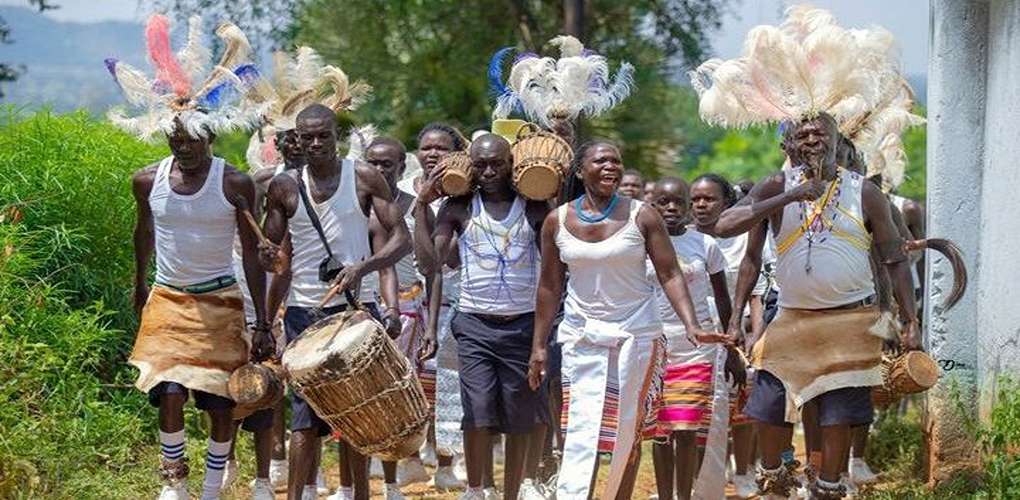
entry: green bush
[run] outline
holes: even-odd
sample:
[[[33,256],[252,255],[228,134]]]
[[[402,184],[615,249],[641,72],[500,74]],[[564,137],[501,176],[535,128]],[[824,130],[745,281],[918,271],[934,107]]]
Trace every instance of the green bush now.
[[[131,236],[134,214],[129,181],[132,171],[163,156],[165,149],[144,145],[106,125],[91,120],[84,113],[57,116],[45,112],[25,117],[9,107],[0,110],[0,398],[0,498],[127,498],[151,494],[155,478],[151,467],[139,467],[140,463],[152,465],[155,414],[146,403],[142,394],[129,386],[134,374],[124,361],[131,345],[135,321],[128,305],[133,267]]]

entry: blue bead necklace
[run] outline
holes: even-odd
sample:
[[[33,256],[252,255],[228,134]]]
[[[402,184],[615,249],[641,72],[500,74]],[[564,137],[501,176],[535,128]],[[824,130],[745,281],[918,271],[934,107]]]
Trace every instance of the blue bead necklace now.
[[[608,218],[612,213],[619,200],[618,194],[614,193],[607,206],[605,209],[600,211],[600,213],[591,215],[583,209],[583,201],[586,195],[582,195],[576,199],[576,214],[579,220],[585,223],[591,224],[598,223]]]

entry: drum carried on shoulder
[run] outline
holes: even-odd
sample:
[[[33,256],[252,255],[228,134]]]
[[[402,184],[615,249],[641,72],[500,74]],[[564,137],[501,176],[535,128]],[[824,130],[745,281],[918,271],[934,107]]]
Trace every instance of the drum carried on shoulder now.
[[[926,391],[937,383],[939,372],[939,368],[936,362],[926,353],[922,351],[910,351],[895,357],[883,356],[881,369],[884,382],[882,386],[874,387],[872,391],[872,402],[877,407],[884,407],[897,401],[905,395],[918,393]]]
[[[445,169],[441,182],[441,191],[448,196],[461,196],[471,192],[473,185],[473,175],[472,164],[469,153],[465,151],[454,151],[444,156],[437,166],[438,168]]]
[[[389,461],[401,460],[419,450],[426,437],[430,415],[428,402],[415,372],[407,359],[385,333],[381,325],[366,312],[357,310],[332,315],[315,323],[289,345],[283,356],[283,364],[293,388],[310,404],[318,416],[361,453]]]
[[[569,171],[574,152],[570,145],[558,135],[541,129],[536,125],[527,123],[517,131],[516,139],[511,148],[513,159],[513,184],[521,195],[530,200],[543,201],[553,198],[557,195]]]

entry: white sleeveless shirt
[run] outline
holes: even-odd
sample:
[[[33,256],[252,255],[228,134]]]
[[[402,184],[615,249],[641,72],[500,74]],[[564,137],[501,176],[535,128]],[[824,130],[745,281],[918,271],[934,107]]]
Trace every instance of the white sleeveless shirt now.
[[[412,251],[399,260],[395,265],[395,270],[397,274],[399,285],[404,286],[412,285],[417,282],[422,282],[423,278],[418,272],[415,255]],[[404,220],[409,232],[413,235],[415,228],[415,223],[414,210],[416,203],[412,200],[404,214]]]
[[[839,167],[836,187],[829,186],[831,200],[806,231],[801,229],[807,219],[811,218],[813,204],[804,202],[791,203],[784,207],[780,231],[775,237],[777,255],[776,278],[782,290],[779,297],[779,305],[785,308],[808,309],[827,309],[841,306],[865,299],[875,294],[873,278],[869,260],[872,235],[865,229],[862,200],[864,177]],[[803,168],[797,167],[786,171],[785,189],[789,191],[804,181]]]
[[[561,205],[558,210],[559,225],[556,237],[561,259],[568,267],[567,291],[564,319],[559,328],[557,341],[561,343],[581,336],[588,318],[620,325],[621,329],[636,336],[659,336],[661,326],[653,282],[647,277],[645,240],[635,220],[643,202],[631,200],[629,219],[625,225],[609,237],[599,242],[587,242],[576,237],[566,228],[567,204]]]
[[[225,161],[221,158],[214,157],[203,186],[194,194],[185,195],[174,192],[169,181],[173,157],[166,158],[159,164],[148,200],[154,223],[156,262],[156,282],[178,287],[183,287],[198,284],[222,277],[234,275],[232,250],[234,238],[237,230],[235,208],[225,197],[223,190]]]
[[[443,280],[442,305],[455,305],[460,295],[460,269],[452,269],[444,264],[443,269]],[[417,193],[415,186],[415,181],[416,177],[408,177],[397,182],[398,189],[414,194]],[[445,199],[441,198],[431,202],[430,207],[434,216],[437,215]],[[414,227],[413,223],[409,223],[408,227],[413,236]],[[411,210],[413,212],[413,206]]]
[[[307,197],[312,203],[335,258],[346,265],[361,261],[370,256],[368,218],[360,206],[357,194],[355,164],[353,160],[342,160],[340,182],[332,196],[322,203],[316,203],[312,197],[310,185],[313,181],[304,168],[299,172],[305,184]],[[292,239],[293,253],[291,264],[293,276],[287,306],[316,307],[328,291],[328,284],[319,280],[318,272],[320,263],[327,257],[326,251],[307,213],[303,200],[299,197],[295,212],[289,223],[289,231]],[[338,295],[325,306],[329,307],[347,303],[342,293]]]
[[[534,311],[540,261],[535,233],[526,216],[526,200],[517,196],[504,220],[495,220],[486,211],[480,195],[476,193],[471,200],[471,216],[459,239],[461,279],[458,309],[463,312],[496,315],[516,315]]]

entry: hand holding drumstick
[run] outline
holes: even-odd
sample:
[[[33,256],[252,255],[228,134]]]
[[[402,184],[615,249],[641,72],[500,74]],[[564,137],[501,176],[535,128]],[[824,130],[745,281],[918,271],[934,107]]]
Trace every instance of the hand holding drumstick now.
[[[233,204],[240,211],[247,222],[258,239],[259,260],[261,265],[268,271],[274,273],[280,273],[286,269],[289,265],[289,256],[284,250],[284,245],[277,245],[267,238],[263,233],[258,223],[251,212],[247,202],[244,198],[239,196],[233,198]]]

